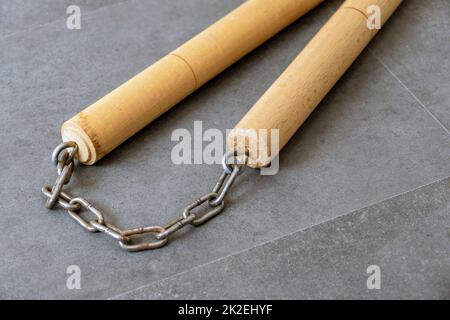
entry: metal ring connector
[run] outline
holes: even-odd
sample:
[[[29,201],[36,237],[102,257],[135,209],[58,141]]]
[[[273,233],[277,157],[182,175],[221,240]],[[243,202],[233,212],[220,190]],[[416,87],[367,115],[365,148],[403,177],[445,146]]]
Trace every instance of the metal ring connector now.
[[[70,151],[68,159],[66,159],[66,163],[67,165],[74,160],[75,157],[78,151],[78,145],[73,141],[68,141],[60,144],[53,150],[51,158],[54,165],[58,165],[58,163],[60,159],[60,155],[63,150],[70,148],[72,148],[72,150]]]
[[[231,174],[234,166],[238,166],[241,168],[247,165],[248,161],[248,155],[246,154],[240,154],[236,151],[230,150],[232,151],[227,152],[222,159],[222,166],[223,168],[226,173]],[[234,159],[231,163],[230,159],[232,158]]]

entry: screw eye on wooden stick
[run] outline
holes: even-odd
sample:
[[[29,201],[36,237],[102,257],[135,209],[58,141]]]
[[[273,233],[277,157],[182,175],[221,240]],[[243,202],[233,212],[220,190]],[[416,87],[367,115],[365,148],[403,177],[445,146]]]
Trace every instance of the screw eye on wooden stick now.
[[[368,22],[371,18],[371,9],[376,21],[376,14],[380,13],[380,26],[384,25],[403,0],[347,0],[339,9],[284,72],[256,103],[229,134],[228,144],[231,149],[240,154],[245,153],[249,155],[248,166],[255,168],[260,168],[268,165],[303,123],[315,108],[360,54],[379,30],[369,28]],[[276,148],[272,148],[271,133],[275,129],[280,137]]]
[[[78,160],[85,164],[93,164],[120,144],[225,69],[323,1],[324,0],[249,0],[195,37],[89,107],[64,123],[61,129],[63,141],[74,141],[78,146]]]

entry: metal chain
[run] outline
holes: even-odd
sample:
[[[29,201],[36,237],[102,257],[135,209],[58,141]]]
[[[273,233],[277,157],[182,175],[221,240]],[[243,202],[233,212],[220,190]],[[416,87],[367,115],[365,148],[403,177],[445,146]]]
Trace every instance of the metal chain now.
[[[201,225],[222,212],[225,205],[224,200],[235,180],[245,169],[248,159],[247,155],[238,155],[232,152],[225,155],[222,161],[224,170],[211,192],[206,194],[185,207],[181,215],[164,226],[150,226],[124,230],[107,222],[102,212],[82,197],[73,197],[63,191],[63,187],[70,182],[75,166],[75,157],[79,149],[75,142],[64,142],[57,146],[52,154],[52,161],[57,167],[58,176],[53,186],[43,185],[42,192],[47,198],[45,205],[48,209],[53,209],[56,204],[67,210],[69,216],[85,229],[91,233],[101,232],[111,237],[119,242],[120,247],[127,251],[134,252],[159,248],[167,244],[169,237],[176,232],[189,224],[196,227]],[[134,239],[137,235],[153,235],[153,240],[144,242],[138,242]],[[210,209],[203,213],[193,211],[205,205]],[[87,220],[81,216],[82,211],[89,213],[94,217]]]

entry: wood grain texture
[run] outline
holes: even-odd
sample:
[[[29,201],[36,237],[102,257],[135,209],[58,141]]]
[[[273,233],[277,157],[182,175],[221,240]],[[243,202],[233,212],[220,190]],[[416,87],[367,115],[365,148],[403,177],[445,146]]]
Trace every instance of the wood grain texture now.
[[[266,166],[286,144],[320,102],[356,59],[376,34],[378,30],[367,28],[367,8],[372,5],[378,5],[381,10],[381,22],[385,23],[402,1],[398,0],[348,0],[338,10],[283,73],[256,103],[231,132],[228,138],[229,147],[240,153],[249,153],[249,167],[259,168]],[[271,147],[270,134],[275,129],[279,130],[279,148]],[[263,136],[264,130],[268,131],[267,138]]]
[[[93,164],[134,134],[212,78],[323,1],[324,0],[249,0],[232,12],[168,55],[80,113],[64,123],[61,130],[63,141],[75,141],[79,146],[78,160],[85,164]]]

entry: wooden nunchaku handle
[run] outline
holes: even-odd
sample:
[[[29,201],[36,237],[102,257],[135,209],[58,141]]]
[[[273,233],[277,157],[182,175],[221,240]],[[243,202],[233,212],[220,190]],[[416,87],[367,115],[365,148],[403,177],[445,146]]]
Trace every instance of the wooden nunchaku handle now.
[[[120,144],[219,73],[319,4],[324,0],[249,0],[213,25],[124,84],[63,124],[61,131],[64,141],[75,141],[79,147],[78,158],[81,163],[93,164]]]
[[[377,33],[377,29],[369,29],[367,23],[369,15],[368,8],[374,4],[381,9],[381,26],[385,23],[403,0],[347,0],[338,10],[292,63],[243,118],[230,133],[228,140],[229,147],[240,153],[245,152],[249,154],[249,167],[259,168],[268,165],[298,129],[315,108],[341,77]],[[279,148],[272,151],[270,137],[272,129],[279,129]],[[249,138],[249,132],[257,134],[258,138]],[[260,133],[265,131],[260,129],[266,129],[265,137],[259,137]],[[260,154],[269,156],[265,158]]]

